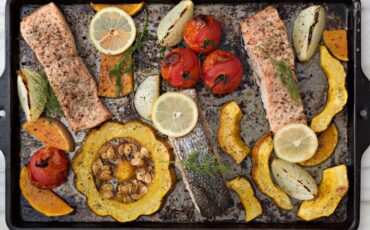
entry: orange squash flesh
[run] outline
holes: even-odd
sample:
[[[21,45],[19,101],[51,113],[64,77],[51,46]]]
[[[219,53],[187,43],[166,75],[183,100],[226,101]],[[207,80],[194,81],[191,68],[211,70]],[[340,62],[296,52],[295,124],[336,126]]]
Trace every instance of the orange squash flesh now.
[[[347,30],[327,30],[323,32],[323,39],[325,44],[333,55],[338,59],[342,61],[348,61],[348,55],[347,34]]]
[[[33,185],[29,179],[28,175],[28,171],[26,167],[23,167],[21,171],[19,183],[21,191],[23,195],[32,207],[37,211],[47,216],[52,217],[61,216],[66,215],[72,213],[74,209],[71,207],[58,196],[51,190],[47,189],[40,189]]]
[[[65,151],[70,152],[74,151],[75,146],[75,142],[71,134],[68,130],[63,123],[58,120],[51,118],[39,118],[38,120],[30,122],[26,122],[23,126],[24,129],[35,137],[45,145],[48,146],[57,148]]]

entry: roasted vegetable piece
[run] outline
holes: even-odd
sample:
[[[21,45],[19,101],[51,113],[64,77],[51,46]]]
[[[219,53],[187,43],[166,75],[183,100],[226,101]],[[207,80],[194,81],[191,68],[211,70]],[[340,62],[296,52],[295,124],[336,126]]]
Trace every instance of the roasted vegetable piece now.
[[[131,16],[133,16],[137,14],[144,6],[144,1],[140,3],[124,4],[98,4],[90,3],[90,7],[96,11],[98,11],[105,8],[112,7],[116,7],[123,10],[128,14]]]
[[[320,46],[320,63],[327,77],[329,86],[327,100],[326,104],[323,110],[317,115],[312,119],[310,127],[313,131],[317,132],[321,132],[327,129],[332,120],[334,116],[342,110],[347,103],[348,95],[345,84],[346,73],[341,63],[336,58],[332,57],[325,46]]]
[[[132,92],[134,88],[133,70],[128,68],[129,71],[120,75],[120,78],[110,74],[110,72],[120,61],[125,55],[125,53],[113,56],[111,55],[100,54],[100,68],[98,88],[98,95],[102,97],[115,98],[126,96]],[[130,59],[127,63],[127,65],[131,65],[132,60]]]
[[[22,194],[32,207],[37,211],[47,216],[53,217],[67,215],[73,212],[74,209],[71,207],[55,194],[52,190],[46,189],[40,189],[33,185],[30,180],[28,175],[28,171],[26,167],[23,167],[21,171],[20,176],[19,183]]]
[[[62,150],[69,152],[74,151],[75,146],[75,142],[71,134],[62,122],[53,118],[39,118],[38,120],[34,121],[27,122],[23,124],[23,128],[28,132],[34,136],[46,146],[55,147]]]
[[[236,102],[232,101],[223,106],[221,109],[220,114],[218,134],[218,142],[223,150],[227,153],[234,159],[237,164],[240,164],[245,158],[249,154],[250,150],[246,144],[245,144],[240,135],[241,130],[240,126],[240,122],[243,116],[242,112]]]
[[[218,21],[213,17],[209,15],[197,15],[192,19],[187,22],[184,27],[184,33],[183,31],[184,40],[187,46],[192,50],[197,53],[207,54],[216,49],[219,45],[221,41],[222,31],[221,25],[219,21]]]
[[[227,186],[232,189],[238,194],[239,198],[243,205],[245,209],[246,214],[245,221],[248,222],[252,220],[257,217],[263,213],[262,207],[260,202],[254,194],[254,191],[251,185],[248,180],[242,177],[237,177],[227,183]]]
[[[308,61],[313,55],[321,39],[321,36],[325,26],[325,10],[322,6],[318,5],[314,5],[307,8],[302,11],[298,16],[294,22],[293,31],[293,41],[297,56],[300,61]]]
[[[160,93],[160,76],[158,75],[147,76],[146,78],[138,87],[135,94],[134,101],[135,108],[141,117],[147,120],[151,120],[151,114],[153,105],[156,99],[159,97]]]
[[[322,181],[319,187],[318,194],[315,199],[308,201],[303,201],[298,211],[297,216],[304,220],[309,221],[325,216],[329,216],[334,213],[334,212],[341,200],[346,194],[348,190],[349,186],[347,175],[347,167],[344,165],[340,165],[324,170]]]
[[[35,72],[27,69],[22,69],[18,71],[17,86],[18,95],[20,102],[22,108],[26,115],[27,121],[33,121],[38,119],[44,110],[47,102],[48,92],[48,83],[46,79],[42,76]]]
[[[320,164],[326,160],[333,154],[338,143],[338,131],[336,126],[333,122],[327,129],[318,136],[318,148],[314,156],[308,160],[303,162],[299,163],[299,165],[304,166],[315,166],[319,164]]]
[[[252,150],[252,159],[253,165],[252,174],[252,178],[261,192],[272,199],[277,206],[285,210],[292,210],[293,207],[289,198],[287,194],[273,183],[271,176],[269,165],[269,159],[273,150],[273,142],[271,133],[267,133],[260,138],[256,143]]]
[[[331,53],[338,59],[344,61],[348,61],[348,55],[347,34],[347,30],[327,30],[323,32],[323,40],[325,44]]]
[[[98,215],[103,216],[109,215],[120,222],[125,222],[132,221],[143,215],[150,215],[159,210],[163,203],[164,197],[168,194],[175,182],[175,176],[170,167],[171,154],[170,149],[167,143],[157,138],[154,131],[150,126],[139,121],[130,121],[126,123],[112,122],[108,122],[99,128],[91,130],[87,135],[81,148],[72,161],[72,167],[75,174],[75,185],[78,191],[85,195],[87,199],[87,203],[91,210]],[[98,151],[103,145],[112,140],[119,138],[128,138],[132,139],[148,150],[154,163],[154,177],[151,183],[147,188],[147,194],[133,203],[123,203],[116,200],[104,199],[96,188],[91,168],[93,163],[99,155]]]
[[[62,184],[66,181],[69,167],[69,159],[65,156],[63,151],[54,147],[44,147],[39,150],[33,154],[27,167],[31,183],[37,187],[43,189],[51,189],[56,187]]]
[[[280,187],[282,189],[288,194],[292,197],[299,200],[311,200],[316,196],[317,192],[317,186],[315,181],[309,173],[297,165],[280,159],[274,159],[271,164],[272,172],[276,181]]]
[[[194,9],[194,3],[190,0],[182,0],[163,17],[159,23],[157,31],[158,41],[161,46],[167,47],[171,47],[176,45],[182,41],[183,37],[183,33],[184,27],[187,21],[192,18]]]

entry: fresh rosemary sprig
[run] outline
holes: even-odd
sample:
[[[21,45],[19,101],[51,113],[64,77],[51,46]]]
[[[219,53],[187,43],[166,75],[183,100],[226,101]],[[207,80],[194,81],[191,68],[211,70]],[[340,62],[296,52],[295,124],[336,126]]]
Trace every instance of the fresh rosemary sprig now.
[[[297,82],[295,81],[293,72],[289,66],[285,62],[281,60],[277,60],[271,57],[271,55],[266,51],[260,47],[257,48],[262,52],[263,57],[270,60],[274,67],[276,68],[277,74],[283,84],[287,89],[291,95],[297,105],[299,101],[299,92],[297,84]]]
[[[122,92],[121,79],[121,75],[125,73],[131,73],[132,75],[134,65],[133,56],[135,52],[141,49],[143,45],[143,41],[148,38],[149,34],[148,27],[148,14],[146,10],[144,10],[144,22],[143,29],[138,35],[133,46],[132,46],[127,50],[122,58],[119,63],[114,66],[110,71],[110,75],[115,77],[115,81],[117,89],[117,95],[118,95]]]
[[[196,152],[191,153],[186,160],[180,161],[170,161],[170,163],[175,164],[184,165],[187,169],[188,170],[197,173],[204,174],[210,176],[220,175],[225,174],[230,174],[231,170],[223,164],[219,164],[215,158],[214,156],[208,155],[204,157],[203,162],[201,162],[199,158],[200,156],[200,152],[198,151],[194,151]]]

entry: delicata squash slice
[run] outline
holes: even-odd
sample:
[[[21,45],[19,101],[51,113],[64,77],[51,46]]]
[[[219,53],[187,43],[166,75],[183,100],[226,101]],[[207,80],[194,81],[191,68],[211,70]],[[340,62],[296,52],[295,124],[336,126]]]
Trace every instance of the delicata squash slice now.
[[[257,217],[263,213],[262,207],[260,202],[255,195],[252,186],[246,178],[241,177],[237,177],[227,182],[227,186],[232,189],[236,192],[245,209],[246,214],[245,221],[248,222],[252,220]]]
[[[269,165],[269,159],[273,150],[273,141],[271,133],[267,133],[260,138],[252,149],[252,159],[253,165],[252,174],[252,178],[261,192],[272,199],[277,206],[285,210],[292,210],[293,207],[289,198],[287,194],[280,188],[275,185],[272,180]]]
[[[323,110],[312,119],[310,127],[315,132],[321,132],[327,129],[331,122],[334,116],[342,110],[347,103],[348,95],[345,85],[346,73],[340,61],[336,59],[330,54],[325,46],[320,46],[320,63],[328,79],[328,83],[329,85],[327,101],[325,106]]]
[[[348,190],[349,186],[347,175],[347,167],[344,165],[340,165],[324,170],[323,174],[322,181],[318,189],[318,194],[314,200],[303,201],[298,211],[297,216],[304,220],[309,221],[325,216],[329,216],[334,213],[334,212],[341,200],[346,194]]]
[[[142,215],[150,215],[159,210],[163,203],[164,198],[169,192],[173,186],[175,181],[175,175],[170,167],[171,153],[167,143],[157,138],[153,129],[149,126],[139,121],[130,121],[125,123],[113,122],[108,122],[99,128],[93,130],[88,133],[81,148],[72,161],[72,168],[75,173],[75,185],[78,190],[87,197],[87,202],[90,209],[98,215],[103,216],[109,215],[118,221],[123,222],[133,221]],[[123,186],[121,190],[118,185],[118,192],[113,197],[108,188],[113,189],[113,185],[105,182],[103,176],[110,178],[114,176],[108,172],[112,166],[103,165],[104,162],[100,158],[102,149],[108,145],[108,150],[103,153],[103,159],[112,155],[112,148],[108,142],[121,138],[132,140],[146,150],[144,151],[138,151],[142,155],[149,155],[153,165],[150,167],[154,170],[146,182],[144,191],[144,195],[135,194],[129,196],[124,196],[125,200],[119,199],[115,197],[129,190],[137,190],[139,186],[144,184],[140,180],[144,181],[148,178],[145,169],[142,175],[136,174],[136,178],[132,179],[136,183],[126,184],[131,186]],[[116,176],[118,181],[126,179],[134,173],[130,170],[117,174],[120,169],[130,166],[124,159],[117,165]],[[131,160],[131,165],[142,165],[143,161],[135,155]],[[103,164],[98,182],[96,182],[96,167]],[[122,155],[126,154],[125,146],[122,151]],[[143,169],[137,167],[135,173]],[[102,193],[102,189],[107,190]],[[119,148],[117,152],[121,152]],[[143,189],[139,189],[140,193]],[[140,199],[136,196],[140,195]],[[106,168],[108,173],[105,173]]]
[[[223,106],[221,109],[220,114],[218,134],[218,142],[223,150],[227,153],[234,159],[237,164],[240,164],[245,158],[249,154],[250,150],[246,144],[245,144],[240,135],[241,130],[240,126],[240,122],[243,116],[242,112],[236,102],[232,101]]]

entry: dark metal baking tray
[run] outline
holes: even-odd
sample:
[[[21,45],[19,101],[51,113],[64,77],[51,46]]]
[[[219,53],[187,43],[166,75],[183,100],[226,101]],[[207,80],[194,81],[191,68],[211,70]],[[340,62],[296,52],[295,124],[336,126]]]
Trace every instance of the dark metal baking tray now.
[[[320,166],[308,169],[319,183],[323,169],[344,162],[348,167],[348,174],[350,182],[350,190],[333,215],[313,222],[304,222],[295,217],[298,201],[292,200],[296,209],[291,212],[281,211],[266,197],[257,191],[257,196],[263,201],[264,215],[247,224],[243,220],[244,211],[238,200],[234,197],[236,205],[224,215],[211,219],[205,219],[196,213],[179,176],[176,188],[169,196],[165,205],[156,215],[143,217],[132,223],[119,223],[108,217],[99,217],[89,210],[84,201],[84,197],[73,188],[73,173],[67,183],[55,191],[77,209],[72,215],[55,218],[48,218],[38,213],[30,207],[20,193],[18,183],[20,167],[26,163],[33,152],[42,145],[20,128],[25,119],[23,113],[20,109],[16,89],[16,70],[22,67],[28,67],[39,71],[43,70],[31,50],[19,34],[19,23],[22,17],[30,13],[41,5],[50,2],[45,0],[8,0],[6,7],[6,68],[0,80],[0,109],[5,110],[6,116],[0,119],[0,148],[4,153],[6,161],[6,222],[11,229],[36,228],[86,228],[90,229],[101,228],[178,228],[296,228],[335,229],[355,229],[359,223],[360,183],[360,165],[361,155],[370,143],[370,84],[362,72],[360,64],[360,8],[360,1],[332,0],[323,1],[223,1],[219,0],[196,1],[196,13],[210,13],[219,19],[225,31],[221,48],[234,52],[244,64],[245,75],[241,87],[236,92],[224,97],[213,96],[201,83],[196,86],[204,113],[214,133],[217,129],[218,110],[223,103],[232,99],[240,104],[245,116],[242,122],[242,136],[251,147],[257,138],[269,129],[266,121],[258,90],[247,62],[248,58],[243,49],[243,45],[238,26],[239,20],[258,11],[271,4],[275,6],[290,31],[292,21],[300,10],[315,3],[324,4],[328,16],[327,29],[348,28],[348,33],[350,62],[346,63],[347,74],[347,87],[349,94],[348,105],[335,119],[340,135],[340,143],[331,159]],[[55,2],[60,6],[75,36],[80,54],[95,77],[98,72],[97,62],[98,54],[87,39],[87,26],[94,13],[89,7],[87,0],[60,0]],[[327,84],[325,75],[319,66],[319,58],[317,52],[312,60],[303,64],[297,62],[297,75],[307,118],[309,119],[322,108],[325,102]],[[160,61],[159,50],[155,40],[156,28],[160,19],[177,1],[163,0],[152,0],[145,3],[150,15],[150,37],[144,48],[136,57],[135,76],[136,86],[147,75],[157,69]],[[113,113],[116,120],[124,121],[137,117],[131,103],[132,96],[116,100],[103,100]],[[242,174],[250,178],[251,162],[249,158],[240,166],[235,165],[224,153],[222,161],[236,172],[232,176]],[[134,18],[138,27],[143,24],[142,13]],[[162,91],[175,90],[166,83],[162,83]],[[75,136],[78,145],[86,133],[82,132]],[[114,4],[121,1],[95,1]]]

